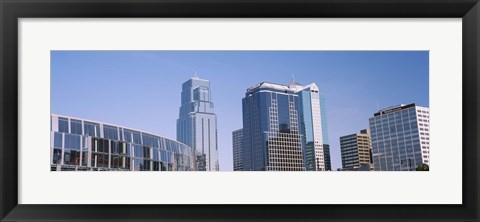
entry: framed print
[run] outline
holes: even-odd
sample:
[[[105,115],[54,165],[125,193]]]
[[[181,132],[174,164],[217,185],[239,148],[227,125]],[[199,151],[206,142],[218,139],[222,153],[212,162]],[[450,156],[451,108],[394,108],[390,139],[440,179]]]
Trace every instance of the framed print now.
[[[377,1],[373,2],[329,1],[178,1],[2,1],[1,112],[1,221],[80,220],[189,220],[276,220],[360,221],[364,220],[413,221],[447,220],[456,221],[478,221],[478,159],[478,44],[479,6],[477,1]]]

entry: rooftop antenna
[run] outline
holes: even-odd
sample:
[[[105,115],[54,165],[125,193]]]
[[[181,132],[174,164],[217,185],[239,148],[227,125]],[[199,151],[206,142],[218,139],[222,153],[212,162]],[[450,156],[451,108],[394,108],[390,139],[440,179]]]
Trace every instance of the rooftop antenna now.
[[[294,72],[293,74],[292,72],[292,82],[295,82]]]
[[[198,78],[197,73],[198,72],[194,72],[194,78]]]

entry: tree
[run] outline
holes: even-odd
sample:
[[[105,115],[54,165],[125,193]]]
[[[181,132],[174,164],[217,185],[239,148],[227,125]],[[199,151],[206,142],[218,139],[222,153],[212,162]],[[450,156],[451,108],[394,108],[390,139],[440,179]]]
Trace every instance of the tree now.
[[[416,171],[429,171],[429,165],[424,163],[421,164],[416,167]]]

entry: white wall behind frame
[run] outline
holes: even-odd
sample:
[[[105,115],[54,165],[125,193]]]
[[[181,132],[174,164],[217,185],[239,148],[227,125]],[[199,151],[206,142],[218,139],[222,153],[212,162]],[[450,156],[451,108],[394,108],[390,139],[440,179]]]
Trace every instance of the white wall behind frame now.
[[[138,204],[227,203],[282,203],[357,204],[458,204],[462,203],[461,170],[462,127],[461,80],[462,71],[461,30],[461,19],[194,19],[20,19],[19,24],[19,204],[119,204],[123,203]],[[327,172],[323,173],[307,172],[300,173],[282,172],[160,172],[50,172],[49,134],[50,122],[50,50],[430,50],[431,172]],[[130,187],[138,187],[132,195],[117,195]],[[205,194],[192,189],[191,182],[204,187]],[[109,192],[94,187],[109,188]],[[356,186],[352,190],[353,180]]]

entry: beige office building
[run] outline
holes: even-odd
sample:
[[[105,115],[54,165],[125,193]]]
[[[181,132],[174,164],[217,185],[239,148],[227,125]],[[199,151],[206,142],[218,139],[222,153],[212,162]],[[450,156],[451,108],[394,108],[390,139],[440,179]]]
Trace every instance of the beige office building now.
[[[367,128],[357,133],[344,136],[340,137],[341,154],[343,170],[353,170],[361,167],[369,169],[372,163],[372,158],[371,153],[372,147],[371,143],[370,132]]]

